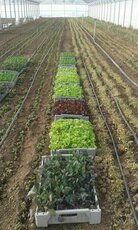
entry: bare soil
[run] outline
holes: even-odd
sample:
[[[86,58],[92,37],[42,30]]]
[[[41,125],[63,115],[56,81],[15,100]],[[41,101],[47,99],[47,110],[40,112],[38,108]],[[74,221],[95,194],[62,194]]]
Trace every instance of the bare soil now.
[[[21,225],[20,230],[35,230],[40,228],[35,227],[34,221],[30,220],[29,216],[29,209],[32,208],[31,203],[26,198],[27,193],[34,182],[37,173],[41,155],[44,154],[49,154],[49,131],[53,117],[52,110],[52,103],[51,96],[53,89],[53,82],[57,67],[58,51],[58,47],[56,47],[51,55],[50,61],[48,65],[48,69],[45,73],[45,79],[39,99],[39,104],[37,109],[35,118],[32,123],[28,126],[26,124],[34,102],[37,90],[40,85],[40,80],[45,68],[41,69],[38,75],[24,107],[17,120],[13,128],[7,138],[1,150],[1,156],[0,160],[3,160],[4,155],[7,162],[6,167],[13,170],[10,172],[6,171],[10,175],[5,184],[3,198],[0,204],[0,230],[12,230],[17,229],[17,223]],[[102,223],[95,226],[87,224],[79,224],[57,225],[49,226],[48,229],[53,230],[101,230],[133,230],[131,223],[126,229],[126,215],[122,216],[124,211],[128,208],[127,203],[123,208],[121,203],[116,212],[122,210],[120,218],[117,226],[112,215],[114,206],[111,195],[110,188],[113,182],[108,176],[109,163],[105,156],[101,154],[100,156],[96,158],[95,167],[98,174],[97,187],[100,203],[102,210]],[[65,20],[64,31],[61,42],[60,51],[73,51],[72,36],[71,32],[69,28],[69,24],[67,20]],[[23,139],[19,145],[19,154],[15,162],[12,153],[13,149],[18,146],[17,141],[21,131],[24,131]],[[39,142],[39,140],[44,134],[44,145],[41,152],[39,152],[36,147]],[[131,216],[129,212],[127,216]],[[93,119],[93,114],[90,115]],[[124,223],[122,223],[124,217]]]
[[[3,156],[1,160],[5,159],[9,166],[14,166],[14,168],[9,170],[9,177],[6,181],[4,191],[3,198],[0,205],[0,225],[2,230],[8,230],[13,229],[16,223],[20,208],[22,197],[25,198],[24,195],[24,189],[25,183],[28,183],[26,178],[34,175],[34,171],[32,170],[33,164],[39,157],[40,154],[36,155],[36,145],[39,137],[44,131],[47,127],[46,135],[48,136],[49,131],[49,127],[51,114],[46,114],[47,109],[49,106],[49,94],[51,90],[53,74],[55,69],[55,60],[57,56],[55,54],[53,61],[50,57],[50,61],[51,65],[47,63],[48,58],[46,58],[45,63],[41,69],[41,71],[39,71],[35,81],[28,98],[27,99],[23,109],[18,118],[13,128],[9,134],[1,150],[2,156]],[[36,117],[32,124],[29,127],[26,125],[27,119],[31,111],[32,105],[34,101],[37,90],[40,85],[40,80],[47,65],[48,64],[48,69],[45,75],[44,83],[41,90],[41,94],[39,100],[39,105],[37,110]],[[18,155],[18,157],[15,162],[13,157],[12,152],[18,144],[17,141],[21,131],[24,131],[23,140],[22,140]],[[44,151],[48,150],[48,142]],[[54,53],[51,53],[53,58]],[[58,38],[57,41],[58,44]]]

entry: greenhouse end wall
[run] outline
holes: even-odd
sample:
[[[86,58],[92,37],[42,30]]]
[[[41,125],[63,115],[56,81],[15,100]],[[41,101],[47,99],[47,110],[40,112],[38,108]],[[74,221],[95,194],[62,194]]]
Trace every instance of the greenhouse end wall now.
[[[88,15],[88,7],[87,5],[83,5],[67,4],[51,4],[47,5],[40,5],[40,15],[43,17],[87,17]]]

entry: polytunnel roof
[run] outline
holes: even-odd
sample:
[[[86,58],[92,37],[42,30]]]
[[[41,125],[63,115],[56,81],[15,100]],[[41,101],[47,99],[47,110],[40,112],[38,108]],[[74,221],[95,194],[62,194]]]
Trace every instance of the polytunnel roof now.
[[[96,5],[96,4],[109,3],[114,2],[125,1],[123,0],[24,0],[27,1],[36,3],[45,4],[64,4],[62,3],[69,4],[79,4],[77,5],[81,4]],[[0,3],[4,1],[2,0],[0,0]],[[19,2],[21,1],[23,0],[19,0]],[[127,1],[129,0],[125,0]]]
[[[39,3],[48,4],[61,4],[65,3],[66,4],[79,4],[77,5],[82,4],[93,5],[105,3],[118,2],[125,1],[123,0],[35,0]],[[125,0],[127,1],[129,0]]]

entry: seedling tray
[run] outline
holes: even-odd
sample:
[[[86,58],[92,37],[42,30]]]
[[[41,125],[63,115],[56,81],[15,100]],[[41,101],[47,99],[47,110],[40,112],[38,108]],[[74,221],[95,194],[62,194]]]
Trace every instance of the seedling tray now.
[[[6,72],[4,71],[9,72],[15,72],[16,74],[16,78],[13,80],[5,82],[5,86],[4,93],[1,94],[0,92],[0,102],[3,100],[12,89],[15,85],[17,81],[19,76],[23,71],[24,70],[23,68],[20,72],[8,70],[0,70],[0,72]]]
[[[55,115],[68,114],[77,115],[88,116],[88,108],[86,103],[85,100],[81,100],[77,99],[79,100],[70,99],[72,100],[68,99],[65,100],[61,99],[63,100],[58,100],[54,102],[53,110],[53,114]]]
[[[48,227],[48,225],[59,224],[63,224],[70,223],[68,224],[75,223],[84,223],[86,222],[90,224],[99,224],[101,221],[101,210],[99,206],[96,189],[94,184],[92,193],[94,194],[94,202],[95,204],[93,208],[91,209],[87,208],[81,209],[77,209],[61,210],[57,210],[55,211],[55,215],[51,215],[50,212],[39,212],[37,207],[36,209],[35,216],[35,222],[37,227]],[[41,168],[42,168],[44,164],[45,164],[47,160],[50,160],[49,157],[45,156],[42,157]],[[40,179],[41,181],[41,176],[40,175]],[[40,181],[40,184],[41,186],[41,182]]]
[[[69,118],[74,119],[72,118],[77,119],[89,120],[89,116],[76,115],[72,114],[63,114],[59,115],[55,115],[55,120],[62,119],[69,119],[67,118],[71,119]]]

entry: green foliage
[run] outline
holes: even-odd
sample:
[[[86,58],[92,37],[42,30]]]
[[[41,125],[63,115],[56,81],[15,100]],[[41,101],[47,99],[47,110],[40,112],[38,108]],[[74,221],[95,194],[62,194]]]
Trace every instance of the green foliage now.
[[[52,124],[50,132],[50,146],[49,146],[51,150],[61,149],[76,148],[92,148],[96,146],[95,143],[95,135],[92,129],[92,126],[90,122],[85,120],[79,119],[61,119],[54,121]]]
[[[3,69],[12,70],[19,71],[26,65],[28,61],[27,57],[23,56],[13,56],[8,58],[1,64],[0,68]]]
[[[80,81],[79,76],[76,74],[57,74],[56,77],[55,84],[64,83],[79,83]]]
[[[0,71],[0,81],[14,81],[17,76],[17,72],[11,71]]]
[[[75,57],[75,54],[72,52],[61,52],[60,57]]]
[[[64,65],[74,65],[75,63],[75,58],[60,58],[59,63],[59,64]]]
[[[54,210],[66,209],[75,208],[80,208],[84,207],[89,208],[93,201],[93,195],[92,191],[94,178],[93,173],[91,159],[87,156],[83,156],[78,154],[74,154],[74,155],[64,158],[60,156],[54,156],[51,160],[47,161],[43,168],[42,172],[41,183],[41,187],[39,181],[36,185],[36,200],[38,207],[39,211],[51,211],[54,215]]]
[[[53,95],[54,99],[56,97],[73,97],[82,99],[83,97],[82,87],[79,87],[81,86],[75,84],[73,85],[67,85],[57,84],[59,85],[55,85],[54,90],[54,97]]]
[[[73,73],[77,74],[77,72],[76,67],[66,67],[60,66],[58,69],[57,75],[58,74],[72,74],[70,73],[75,74]]]

